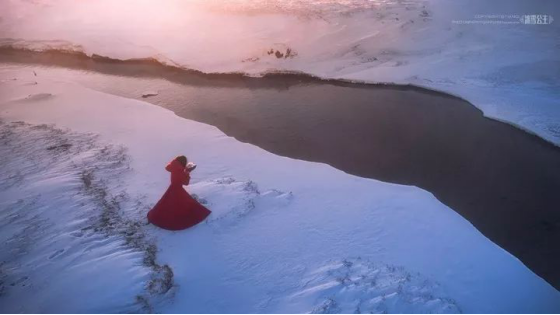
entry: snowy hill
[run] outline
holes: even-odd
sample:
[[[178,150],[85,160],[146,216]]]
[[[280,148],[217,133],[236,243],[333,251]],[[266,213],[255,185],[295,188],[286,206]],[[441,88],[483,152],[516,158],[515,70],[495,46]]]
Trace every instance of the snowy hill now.
[[[411,84],[447,92],[464,98],[482,110],[486,116],[513,124],[558,145],[560,141],[560,59],[558,39],[560,28],[554,18],[560,16],[560,3],[556,1],[502,0],[433,0],[419,1],[397,0],[317,0],[267,1],[207,0],[129,1],[50,1],[46,0],[26,1],[7,0],[0,3],[0,46],[34,50],[57,50],[118,59],[152,59],[168,65],[211,73],[239,72],[254,76],[269,72],[303,72],[319,77],[381,83]],[[531,24],[536,14],[547,19],[543,24]]]

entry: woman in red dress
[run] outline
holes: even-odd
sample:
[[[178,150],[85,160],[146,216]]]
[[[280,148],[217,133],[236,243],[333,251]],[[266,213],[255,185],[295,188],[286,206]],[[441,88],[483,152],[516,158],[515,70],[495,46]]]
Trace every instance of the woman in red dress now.
[[[171,173],[171,183],[169,187],[157,204],[148,212],[147,217],[149,222],[161,228],[171,230],[180,230],[188,228],[197,224],[204,220],[211,212],[195,200],[182,186],[190,183],[190,172],[197,166],[191,163],[187,164],[187,158],[184,156],[178,156],[167,165],[165,169]]]

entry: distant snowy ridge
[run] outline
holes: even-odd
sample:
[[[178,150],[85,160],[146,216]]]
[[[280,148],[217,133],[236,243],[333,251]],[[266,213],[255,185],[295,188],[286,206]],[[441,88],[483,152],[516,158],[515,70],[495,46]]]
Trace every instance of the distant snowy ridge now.
[[[483,111],[486,116],[506,122],[533,133],[555,144],[560,144],[560,58],[558,54],[558,23],[543,25],[523,25],[519,17],[507,20],[519,24],[462,24],[455,21],[481,21],[486,14],[520,16],[527,14],[545,13],[551,16],[560,15],[560,6],[555,1],[444,1],[440,0],[418,1],[352,1],[317,0],[313,1],[190,1],[142,2],[120,1],[118,5],[111,3],[112,15],[104,15],[107,2],[43,1],[23,2],[10,0],[0,3],[0,46],[41,51],[52,49],[121,60],[152,59],[167,65],[209,73],[243,73],[252,77],[271,72],[298,72],[329,79],[342,79],[359,82],[409,84],[447,92],[468,100]]]

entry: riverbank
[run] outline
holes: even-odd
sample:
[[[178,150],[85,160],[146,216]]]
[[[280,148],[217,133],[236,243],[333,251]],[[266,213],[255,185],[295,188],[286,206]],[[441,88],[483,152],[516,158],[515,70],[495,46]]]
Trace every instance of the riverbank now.
[[[472,225],[421,189],[352,176],[326,165],[281,157],[226,136],[214,127],[183,119],[159,107],[86,89],[74,83],[65,83],[68,78],[14,68],[2,72],[1,115],[4,125],[22,120],[40,135],[33,141],[42,141],[49,127],[32,127],[54,123],[56,128],[70,128],[72,135],[59,150],[47,150],[61,158],[74,142],[81,135],[96,142],[124,148],[124,152],[110,150],[128,173],[123,175],[100,168],[86,185],[106,184],[116,189],[105,196],[110,199],[114,192],[117,205],[122,195],[148,207],[157,201],[168,184],[168,176],[162,168],[170,157],[183,152],[199,165],[189,189],[214,211],[207,223],[185,231],[171,233],[148,226],[138,228],[156,241],[156,264],[170,267],[172,285],[160,298],[151,296],[136,302],[157,312],[310,312],[348,312],[358,310],[366,312],[551,312],[558,310],[558,292],[512,256],[481,235]],[[29,289],[38,290],[43,298],[55,284],[70,291],[73,300],[82,298],[74,287],[88,280],[59,282],[58,273],[38,272],[49,275],[49,286],[27,286],[8,291],[2,297],[10,300],[6,307],[28,300]],[[52,174],[46,178],[24,164],[31,177],[22,172],[24,187],[13,186],[17,190],[30,189],[47,197],[52,196],[42,188],[57,186],[61,179],[53,163]],[[30,246],[21,258],[20,272],[25,273],[30,261],[46,261],[32,270],[52,270],[66,255],[53,255],[50,261],[42,258],[53,254]],[[88,303],[74,306],[76,310],[88,311],[105,301],[88,294]],[[33,136],[17,123],[6,136],[14,142],[22,135]],[[143,212],[142,208],[129,205],[116,211],[132,219]],[[126,259],[113,266],[115,272],[142,257],[131,255],[110,255]],[[62,270],[67,275],[81,275],[86,263]],[[26,303],[30,310],[61,309],[40,307],[47,299],[34,299],[35,303]],[[92,276],[111,287],[111,275],[93,272]],[[127,278],[147,284],[146,271],[140,268],[137,276]],[[65,231],[73,226],[64,223],[64,217],[49,221]],[[137,284],[124,295],[143,294]],[[18,204],[8,193],[2,197],[3,203]],[[57,209],[77,209],[61,200]],[[114,185],[109,176],[120,176],[120,185]],[[15,148],[7,144],[3,154],[12,154]],[[20,145],[18,150],[31,150],[35,145]],[[17,173],[17,162],[8,171]],[[99,162],[92,156],[93,169]],[[38,212],[38,219],[50,213]],[[16,128],[23,128],[23,133],[18,135]],[[62,138],[65,132],[54,132]],[[117,312],[126,308],[113,307]]]
[[[225,133],[241,141],[251,143],[275,154],[309,161],[326,163],[349,174],[423,188],[471,222],[485,235],[520,259],[530,268],[558,288],[560,284],[560,270],[554,267],[560,262],[560,214],[555,210],[560,200],[560,148],[506,124],[485,118],[480,111],[466,101],[445,94],[412,87],[355,84],[333,81],[324,81],[307,76],[291,75],[277,75],[261,78],[252,78],[233,74],[207,75],[185,71],[151,62],[122,62],[56,53],[11,52],[1,55],[0,62],[37,72],[38,77],[53,76],[109,93],[150,102],[173,111],[179,116],[216,126]],[[147,91],[158,94],[146,98],[142,97]]]

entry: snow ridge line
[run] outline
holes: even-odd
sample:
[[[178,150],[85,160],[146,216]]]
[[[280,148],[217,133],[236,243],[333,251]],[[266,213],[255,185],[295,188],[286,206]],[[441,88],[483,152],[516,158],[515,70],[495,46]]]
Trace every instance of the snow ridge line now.
[[[4,166],[1,170],[0,194],[7,198],[0,202],[0,216],[3,220],[2,226],[16,230],[5,241],[10,244],[6,249],[6,255],[0,255],[0,296],[11,300],[8,310],[12,308],[22,311],[32,306],[20,305],[17,301],[18,294],[26,295],[25,290],[31,290],[42,282],[22,266],[34,258],[36,251],[42,251],[46,245],[39,244],[41,239],[55,239],[57,234],[69,234],[71,238],[83,241],[66,245],[49,256],[47,260],[66,256],[77,248],[86,248],[84,253],[95,247],[94,242],[112,239],[123,245],[118,247],[119,252],[131,251],[141,253],[141,265],[149,269],[149,278],[142,293],[137,295],[134,301],[124,306],[130,311],[154,312],[153,305],[174,287],[173,270],[167,265],[160,265],[157,261],[158,249],[154,240],[150,239],[144,229],[146,223],[144,215],[149,207],[141,197],[132,197],[122,188],[124,179],[130,171],[130,160],[125,147],[99,143],[97,135],[77,133],[69,130],[61,130],[52,125],[35,125],[24,122],[7,122],[0,120],[0,149],[6,153]],[[78,204],[71,203],[58,193],[33,192],[31,196],[24,190],[22,196],[10,196],[10,191],[20,190],[29,185],[26,181],[47,181],[54,177],[64,177],[65,174],[77,179],[77,194]],[[64,203],[54,206],[66,208],[77,215],[80,222],[76,227],[71,218],[67,228],[48,218],[52,211],[40,201],[43,196],[55,201],[62,198]],[[68,191],[63,194],[73,196],[76,192]],[[45,310],[44,305],[38,305],[40,309]]]
[[[104,233],[109,236],[116,235],[124,239],[126,246],[143,253],[142,264],[153,272],[146,287],[147,293],[136,295],[136,302],[141,308],[144,313],[154,313],[152,297],[166,294],[174,287],[173,270],[168,264],[163,265],[157,264],[157,246],[154,240],[150,239],[143,228],[147,223],[144,218],[129,218],[123,214],[126,207],[134,207],[139,214],[146,213],[149,208],[142,200],[133,198],[124,189],[115,194],[111,193],[115,187],[123,187],[122,178],[130,169],[130,158],[123,146],[104,145],[95,155],[95,159],[103,162],[105,167],[101,168],[96,164],[86,168],[79,174],[82,185],[83,193],[90,196],[101,212],[95,223],[91,227],[96,232]],[[112,186],[108,181],[112,179],[117,181]],[[128,205],[131,201],[133,205]]]

